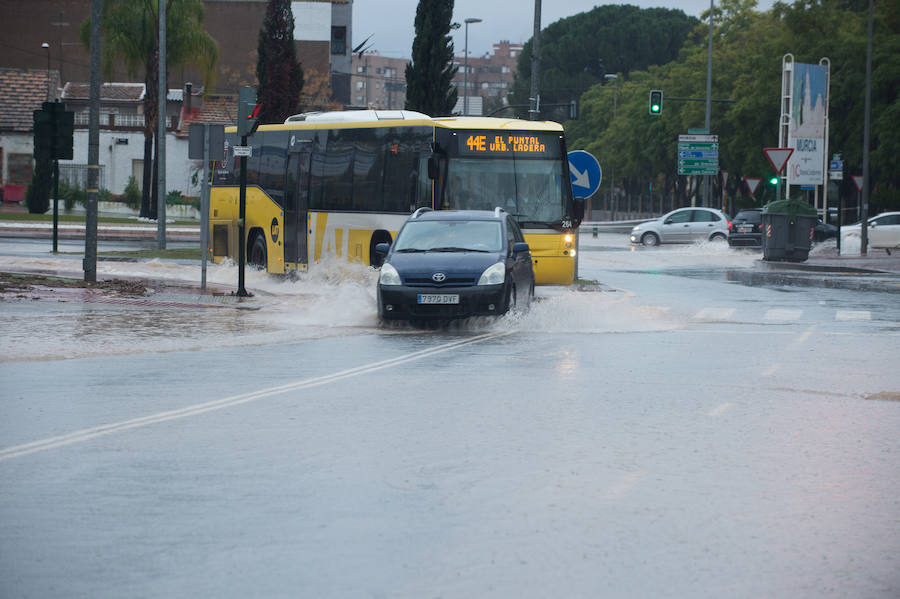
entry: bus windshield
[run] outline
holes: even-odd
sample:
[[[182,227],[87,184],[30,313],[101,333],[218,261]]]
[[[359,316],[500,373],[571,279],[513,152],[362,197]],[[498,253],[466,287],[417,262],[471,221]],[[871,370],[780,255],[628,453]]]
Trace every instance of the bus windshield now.
[[[436,204],[443,209],[464,209],[491,210],[499,206],[515,217],[521,227],[550,227],[561,222],[567,215],[567,196],[558,159],[524,159],[478,157],[474,158],[450,158],[447,167],[445,183]]]

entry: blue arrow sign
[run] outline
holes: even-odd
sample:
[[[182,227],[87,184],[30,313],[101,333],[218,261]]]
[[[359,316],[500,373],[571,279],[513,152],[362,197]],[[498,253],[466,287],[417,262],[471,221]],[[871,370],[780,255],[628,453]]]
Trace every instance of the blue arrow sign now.
[[[716,151],[678,151],[678,158],[718,158],[718,152]]]
[[[568,158],[573,194],[574,198],[588,198],[596,192],[600,185],[602,178],[602,171],[598,162],[594,156],[587,152],[580,150],[568,152]]]

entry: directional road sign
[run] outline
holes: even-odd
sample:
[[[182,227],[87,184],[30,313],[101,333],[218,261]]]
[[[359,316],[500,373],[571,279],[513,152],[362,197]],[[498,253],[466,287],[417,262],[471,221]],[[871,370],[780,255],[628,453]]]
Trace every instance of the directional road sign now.
[[[719,174],[718,151],[718,136],[706,134],[691,134],[687,135],[679,135],[678,144],[678,175],[715,175]]]
[[[602,178],[602,171],[598,162],[594,156],[587,152],[582,150],[568,152],[568,160],[573,193],[574,198],[589,198],[596,192],[600,185]]]

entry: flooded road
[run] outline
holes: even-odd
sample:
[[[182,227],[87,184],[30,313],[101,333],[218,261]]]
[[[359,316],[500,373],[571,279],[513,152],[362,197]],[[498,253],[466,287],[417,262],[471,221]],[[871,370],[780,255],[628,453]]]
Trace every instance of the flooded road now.
[[[374,270],[346,265],[289,281],[248,272],[249,301],[191,296],[199,268],[169,263],[100,264],[105,275],[169,280],[138,304],[17,299],[0,301],[0,381],[0,597],[219,596],[547,597],[554,596],[896,597],[899,591],[900,483],[895,462],[900,450],[900,373],[895,366],[900,340],[900,307],[891,293],[766,282],[756,286],[724,273],[756,273],[758,256],[716,245],[632,249],[612,235],[585,241],[579,258],[580,278],[597,281],[594,292],[542,287],[530,313],[431,330],[379,326],[375,317]],[[3,257],[0,268],[65,269],[50,258]],[[217,286],[235,283],[234,266],[211,267],[208,279]]]

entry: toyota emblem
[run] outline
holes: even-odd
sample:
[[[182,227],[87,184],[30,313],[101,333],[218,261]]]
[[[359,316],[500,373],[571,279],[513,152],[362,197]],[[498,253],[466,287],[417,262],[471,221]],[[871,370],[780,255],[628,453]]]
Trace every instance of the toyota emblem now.
[[[439,272],[432,274],[432,280],[438,283],[442,282],[446,280],[446,276],[445,273]]]

